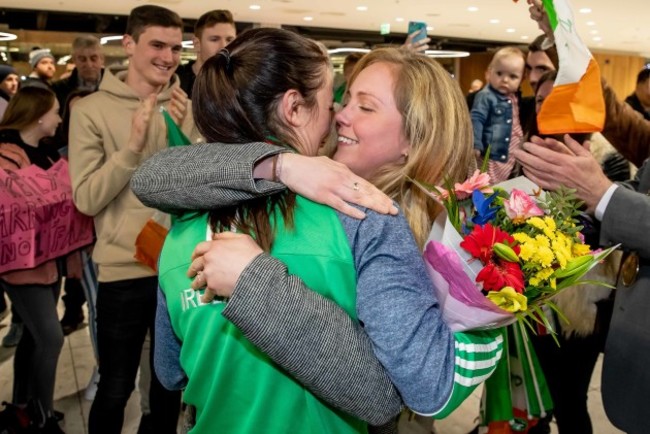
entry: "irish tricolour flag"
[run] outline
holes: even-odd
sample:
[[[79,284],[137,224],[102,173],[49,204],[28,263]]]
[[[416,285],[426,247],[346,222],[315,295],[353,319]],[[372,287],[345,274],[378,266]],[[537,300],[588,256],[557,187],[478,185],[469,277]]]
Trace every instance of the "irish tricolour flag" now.
[[[543,0],[544,7],[547,12],[554,34],[559,60],[559,66],[558,75],[551,93],[544,102],[538,117],[538,123],[539,131],[544,134],[577,133],[583,133],[599,131],[603,128],[605,116],[605,109],[599,67],[588,49],[577,33],[573,13],[568,0]]]

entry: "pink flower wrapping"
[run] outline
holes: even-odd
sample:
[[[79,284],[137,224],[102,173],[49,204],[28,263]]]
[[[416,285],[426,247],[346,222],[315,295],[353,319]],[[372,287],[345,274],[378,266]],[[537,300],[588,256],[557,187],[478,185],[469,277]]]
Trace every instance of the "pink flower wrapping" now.
[[[432,280],[435,294],[440,303],[442,316],[445,322],[453,332],[480,329],[490,329],[510,324],[516,320],[515,315],[502,309],[484,296],[475,280],[483,266],[479,260],[472,260],[472,255],[459,246],[464,239],[456,230],[443,211],[435,220],[423,254],[427,271]]]

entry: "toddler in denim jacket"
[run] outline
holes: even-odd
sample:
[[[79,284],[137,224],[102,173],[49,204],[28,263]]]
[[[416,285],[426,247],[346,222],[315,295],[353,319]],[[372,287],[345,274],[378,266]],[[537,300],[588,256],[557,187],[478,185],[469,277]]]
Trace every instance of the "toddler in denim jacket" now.
[[[515,47],[504,47],[497,51],[488,67],[488,85],[477,94],[471,111],[471,115],[474,133],[474,148],[477,156],[481,161],[489,146],[490,151],[488,172],[492,183],[498,183],[509,178],[515,166],[515,161],[510,152],[520,146],[523,134],[519,118],[518,91],[524,74],[525,60],[523,52]]]

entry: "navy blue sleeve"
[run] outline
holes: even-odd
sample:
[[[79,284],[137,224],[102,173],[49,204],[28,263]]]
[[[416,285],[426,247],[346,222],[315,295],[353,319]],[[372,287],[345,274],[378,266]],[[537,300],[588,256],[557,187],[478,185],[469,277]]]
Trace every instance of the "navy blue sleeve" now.
[[[164,293],[159,288],[158,291],[155,323],[154,366],[155,372],[163,386],[169,390],[181,390],[187,385],[187,377],[180,364],[181,343],[173,331]]]
[[[434,413],[444,405],[451,392],[454,373],[454,338],[452,332],[443,321],[439,305],[433,291],[433,285],[426,271],[422,257],[405,218],[401,213],[397,216],[387,216],[364,210],[368,214],[364,220],[358,220],[339,214],[352,248],[357,272],[357,311],[359,319],[372,342],[374,351],[400,393],[406,405],[417,413],[428,414]]]

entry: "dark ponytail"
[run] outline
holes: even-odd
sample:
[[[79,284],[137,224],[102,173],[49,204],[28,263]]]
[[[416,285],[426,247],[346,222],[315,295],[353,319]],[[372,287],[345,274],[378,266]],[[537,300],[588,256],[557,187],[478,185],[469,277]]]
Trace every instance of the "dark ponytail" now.
[[[297,90],[302,96],[303,104],[310,109],[317,107],[317,93],[326,83],[326,70],[329,66],[329,59],[326,53],[314,42],[294,33],[282,29],[260,28],[247,31],[239,36],[224,49],[206,61],[199,72],[193,90],[192,106],[196,125],[207,142],[228,143],[244,143],[266,141],[271,136],[276,140],[299,151],[301,147],[298,137],[279,115],[278,108],[284,94],[290,90]],[[287,226],[292,226],[293,208],[296,196],[292,193],[280,193],[267,198],[255,199],[238,206],[210,211],[210,223],[214,231],[228,230],[234,223],[240,231],[251,234],[265,251],[270,251],[273,239],[273,232],[269,223],[272,211],[279,210]]]

